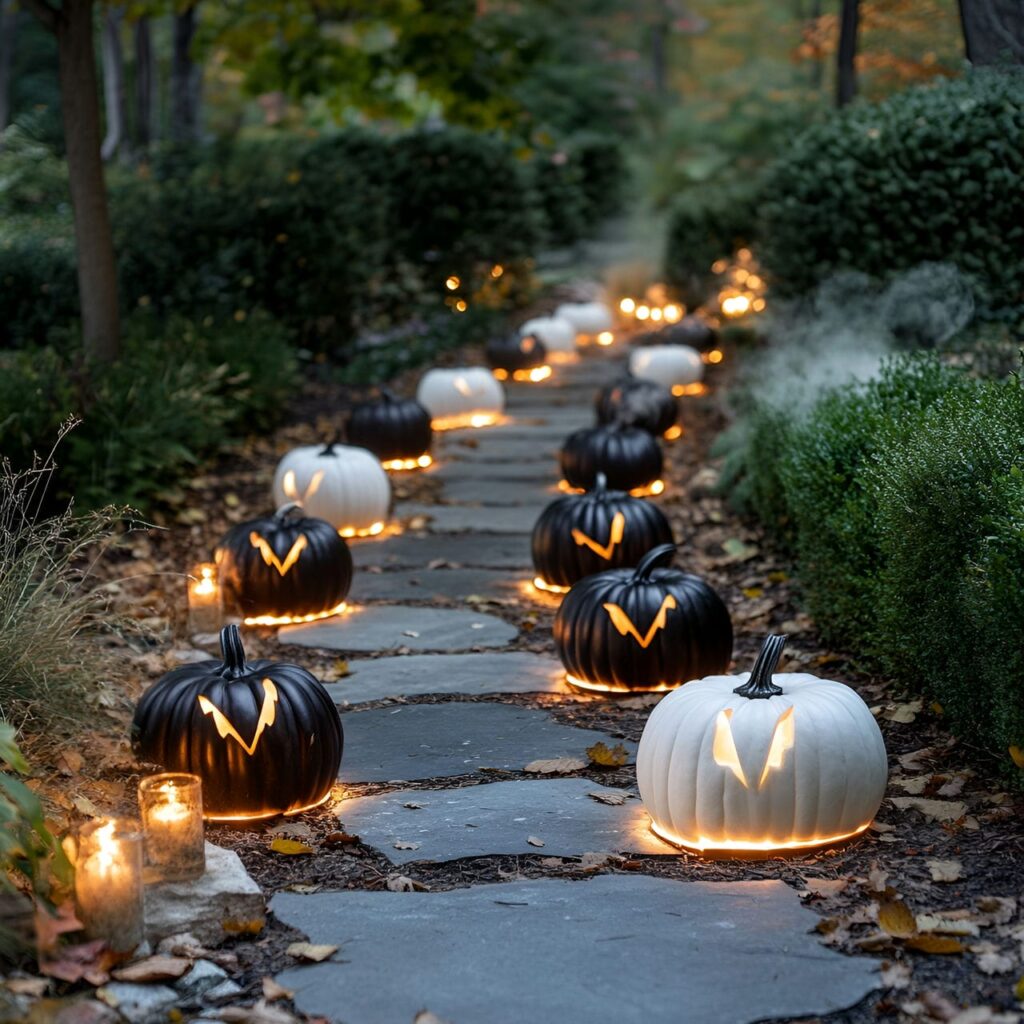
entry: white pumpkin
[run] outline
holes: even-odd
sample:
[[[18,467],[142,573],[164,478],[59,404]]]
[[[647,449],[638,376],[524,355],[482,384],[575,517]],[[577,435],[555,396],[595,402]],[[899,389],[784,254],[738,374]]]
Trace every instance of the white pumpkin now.
[[[700,353],[691,347],[683,345],[663,345],[638,348],[631,353],[629,361],[629,372],[635,377],[655,382],[671,389],[681,389],[701,381],[704,374],[704,365]]]
[[[434,429],[447,429],[464,426],[484,426],[497,420],[505,408],[505,390],[488,369],[477,367],[461,367],[450,369],[433,368],[420,379],[416,398],[430,413]]]
[[[543,343],[549,354],[562,353],[575,353],[576,329],[572,322],[560,317],[537,317],[524,322],[518,330],[521,337],[531,334],[535,336]]]
[[[613,326],[613,319],[611,311],[603,302],[595,301],[586,302],[561,304],[555,311],[555,317],[567,320],[572,324],[577,334],[586,335],[596,335],[604,331],[611,330]]]
[[[323,445],[302,446],[292,450],[282,458],[276,469],[273,484],[274,503],[278,506],[290,502],[298,503],[310,517],[327,520],[345,537],[377,534],[382,531],[390,513],[391,489],[389,478],[376,457],[366,449],[337,443]]]
[[[862,698],[847,685],[802,673],[772,675],[785,643],[785,636],[769,636],[751,673],[738,676],[712,676],[688,683],[664,698],[650,714],[636,755],[639,791],[655,832],[676,845],[703,850],[739,850],[770,851],[817,846],[855,835],[868,827],[883,798],[887,776],[886,750],[878,725]]]

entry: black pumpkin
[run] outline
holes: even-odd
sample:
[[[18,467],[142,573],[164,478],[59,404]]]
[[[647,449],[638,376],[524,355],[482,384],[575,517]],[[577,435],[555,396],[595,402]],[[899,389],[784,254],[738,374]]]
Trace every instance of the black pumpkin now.
[[[428,465],[433,436],[430,414],[416,399],[397,397],[388,387],[381,387],[379,400],[358,404],[349,416],[346,435],[350,444],[367,449],[381,461],[386,469],[410,469]]]
[[[589,576],[577,583],[564,598],[555,619],[553,631],[557,651],[573,685],[581,689],[611,692],[659,691],[673,689],[693,679],[725,672],[731,659],[733,635],[729,612],[717,593],[701,578],[665,566],[674,554],[675,546],[668,544],[652,549],[634,569],[615,569]]]
[[[137,757],[170,771],[195,773],[202,779],[204,816],[219,820],[269,817],[313,807],[327,798],[337,777],[343,750],[343,729],[336,705],[318,679],[299,666],[260,660],[247,663],[238,627],[230,624],[221,631],[222,658],[193,663],[170,671],[145,692],[136,708],[131,731],[133,749]]]
[[[584,577],[607,569],[634,566],[652,547],[673,541],[671,526],[661,510],[654,504],[621,491],[607,489],[604,473],[599,473],[594,489],[581,495],[570,495],[554,500],[543,510],[532,531],[532,557],[536,573],[535,586],[547,590],[567,589]]]
[[[595,405],[598,422],[602,424],[619,421],[640,428],[657,437],[663,437],[676,426],[679,413],[679,402],[669,389],[655,382],[636,378],[627,378],[607,386],[599,393]]]
[[[657,329],[646,332],[632,339],[632,344],[651,345],[682,344],[700,351],[706,351],[714,347],[717,339],[717,333],[714,327],[695,314],[689,314],[674,324],[667,324]]]
[[[324,520],[302,516],[298,504],[285,504],[272,516],[246,521],[231,528],[218,543],[215,556],[225,604],[244,615],[248,624],[272,624],[269,620],[315,618],[329,613],[343,603],[351,587],[353,566],[348,546],[333,527]]]
[[[559,456],[563,477],[571,487],[589,489],[595,486],[598,473],[604,473],[609,487],[626,491],[649,488],[660,478],[663,462],[661,449],[657,441],[645,430],[619,423],[610,423],[576,431],[566,439]]]
[[[529,371],[538,369],[546,364],[547,350],[540,338],[530,333],[520,337],[517,333],[493,337],[486,345],[486,354],[488,363],[499,379],[528,377]]]

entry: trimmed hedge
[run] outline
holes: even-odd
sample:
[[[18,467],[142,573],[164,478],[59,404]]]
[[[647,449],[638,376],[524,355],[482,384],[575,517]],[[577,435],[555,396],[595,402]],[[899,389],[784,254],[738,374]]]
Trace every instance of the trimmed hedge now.
[[[891,360],[876,380],[825,393],[806,419],[794,422],[763,408],[746,421],[746,433],[731,456],[732,487],[791,550],[808,607],[828,642],[850,650],[862,663],[939,702],[953,730],[1005,760],[1010,747],[1024,747],[1024,531],[1024,386],[1017,376],[1000,381],[974,379],[928,355]]]
[[[769,173],[763,189],[764,221],[759,255],[777,295],[802,294],[840,269],[855,269],[880,279],[927,261],[953,262],[972,283],[980,319],[1013,321],[1024,315],[1024,76],[988,71],[906,90],[876,105],[856,104],[798,137]]]

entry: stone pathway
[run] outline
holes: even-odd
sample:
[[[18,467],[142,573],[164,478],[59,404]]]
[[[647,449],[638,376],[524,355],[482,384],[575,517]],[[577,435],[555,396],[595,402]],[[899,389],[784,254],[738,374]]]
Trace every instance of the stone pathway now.
[[[343,827],[394,865],[531,855],[564,858],[679,855],[651,833],[629,768],[613,772],[614,787],[580,777],[551,777],[523,772],[531,761],[570,757],[585,765],[589,746],[623,744],[629,766],[637,746],[601,729],[562,724],[551,712],[571,697],[554,654],[523,651],[521,631],[500,617],[475,610],[483,601],[526,596],[532,575],[528,536],[541,509],[557,495],[557,452],[566,433],[592,423],[594,390],[623,374],[624,357],[601,351],[558,369],[549,383],[508,386],[507,421],[490,429],[444,433],[436,444],[439,504],[398,503],[394,515],[408,527],[399,535],[352,544],[356,572],[351,615],[279,630],[280,643],[323,649],[347,660],[348,674],[328,686],[343,713],[346,738],[341,783],[369,795],[349,796],[338,811]],[[270,906],[280,920],[339,950],[334,960],[279,975],[302,1011],[350,1024],[411,1021],[425,1008],[452,1024],[519,1024],[524,1021],[726,1024],[825,1013],[854,1004],[879,985],[874,961],[841,957],[809,934],[817,919],[782,882],[687,883],[621,872],[577,881],[542,879],[430,892],[279,893]],[[603,727],[615,719],[591,715]]]

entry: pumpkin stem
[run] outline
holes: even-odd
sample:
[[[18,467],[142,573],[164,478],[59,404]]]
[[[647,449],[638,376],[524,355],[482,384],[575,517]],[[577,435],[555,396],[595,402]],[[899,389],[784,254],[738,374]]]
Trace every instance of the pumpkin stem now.
[[[246,673],[246,660],[239,627],[233,623],[222,628],[220,634],[220,640],[223,663],[223,674],[232,677],[236,677]]]
[[[296,501],[292,501],[284,504],[277,508],[274,514],[275,520],[285,520],[289,515],[297,510],[302,511],[302,504]]]
[[[334,448],[337,446],[345,444],[341,439],[336,437],[330,441],[326,442],[320,452],[317,453],[318,457],[329,456],[335,456]]]
[[[747,681],[732,692],[749,699],[766,699],[783,693],[782,688],[773,683],[772,676],[778,664],[787,639],[786,635],[773,635],[766,636],[754,666]]]
[[[646,581],[655,567],[667,566],[677,549],[675,544],[666,543],[655,547],[644,556],[637,565],[631,578],[632,582]]]
[[[595,481],[593,487],[591,488],[591,492],[605,492],[607,489],[607,476],[602,472],[598,472],[595,477]]]
[[[392,388],[386,385],[382,385],[378,388],[381,399],[385,402],[390,402],[394,401],[398,398]]]

